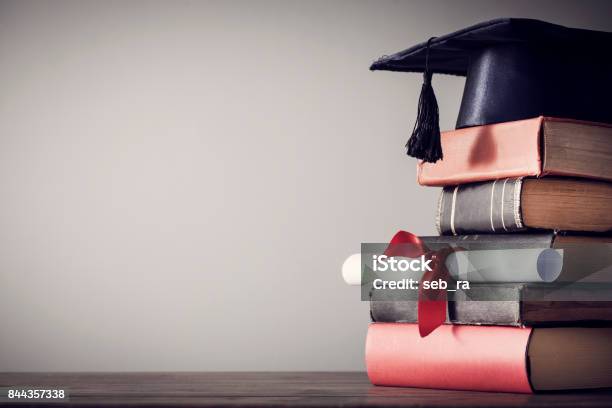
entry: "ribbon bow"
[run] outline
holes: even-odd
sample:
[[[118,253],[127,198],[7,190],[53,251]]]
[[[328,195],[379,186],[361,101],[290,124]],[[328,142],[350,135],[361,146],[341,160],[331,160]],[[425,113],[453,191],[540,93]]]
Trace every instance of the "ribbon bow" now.
[[[400,230],[393,237],[384,253],[387,257],[396,256],[412,258],[416,258],[423,255],[431,261],[430,265],[431,271],[426,271],[423,275],[419,286],[418,299],[418,315],[417,313],[419,333],[421,337],[425,337],[432,332],[446,321],[447,309],[447,293],[445,289],[424,289],[423,281],[436,281],[440,279],[448,282],[449,274],[445,265],[446,257],[451,253],[455,251],[451,248],[446,248],[439,251],[432,251],[428,249],[419,237],[409,232]]]

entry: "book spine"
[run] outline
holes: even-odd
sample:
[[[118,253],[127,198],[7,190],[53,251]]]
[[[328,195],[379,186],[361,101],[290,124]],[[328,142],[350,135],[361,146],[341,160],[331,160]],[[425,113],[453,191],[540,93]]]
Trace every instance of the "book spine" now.
[[[373,323],[369,326],[366,344],[366,364],[368,376],[371,382],[376,385],[502,392],[532,393],[529,382],[526,355],[531,328],[520,328],[481,326],[461,326],[443,325],[425,338],[420,337],[417,325],[411,324],[381,323]]]
[[[487,182],[453,186],[443,188],[440,199],[437,216],[437,229],[441,235],[460,235],[474,233],[504,233],[521,231],[525,229],[522,219],[520,206],[521,198],[522,178],[507,178]]]

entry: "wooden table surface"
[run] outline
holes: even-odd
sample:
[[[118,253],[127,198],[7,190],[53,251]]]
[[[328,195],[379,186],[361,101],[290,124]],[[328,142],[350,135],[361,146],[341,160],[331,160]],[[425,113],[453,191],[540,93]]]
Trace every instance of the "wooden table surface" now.
[[[451,407],[493,406],[573,407],[580,406],[597,407],[612,406],[612,390],[531,395],[416,389],[372,386],[363,372],[234,373],[189,373],[0,373],[0,388],[6,396],[6,387],[62,388],[68,390],[69,400],[64,403],[53,403],[37,402],[30,405],[35,407],[48,406],[58,407],[68,404],[72,406],[212,406],[216,407],[229,406],[305,406],[321,407],[325,406],[348,407],[366,406]],[[14,406],[23,407],[28,403],[18,402]]]

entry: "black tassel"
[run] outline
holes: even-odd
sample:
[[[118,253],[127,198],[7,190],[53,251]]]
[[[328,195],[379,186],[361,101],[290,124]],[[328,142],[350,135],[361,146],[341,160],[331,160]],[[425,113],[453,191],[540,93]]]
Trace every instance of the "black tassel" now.
[[[434,163],[443,158],[440,138],[439,119],[439,114],[437,102],[431,83],[432,74],[429,70],[428,64],[429,54],[429,44],[432,39],[430,39],[427,46],[426,61],[424,75],[424,81],[419,99],[417,119],[411,136],[406,145],[408,155],[422,160],[426,162]]]

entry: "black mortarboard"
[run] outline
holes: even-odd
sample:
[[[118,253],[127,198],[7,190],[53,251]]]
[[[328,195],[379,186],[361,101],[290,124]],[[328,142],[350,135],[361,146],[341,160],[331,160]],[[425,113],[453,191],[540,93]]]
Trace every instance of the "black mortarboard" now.
[[[371,70],[381,70],[424,73],[424,82],[419,103],[418,117],[411,137],[407,144],[408,154],[432,163],[442,158],[439,136],[437,103],[431,85],[431,75],[435,73],[466,76],[464,92],[456,127],[461,128],[545,116],[549,116],[607,123],[612,122],[612,33],[572,28],[530,19],[504,18],[481,23],[428,41],[392,55],[382,57],[371,65]]]

